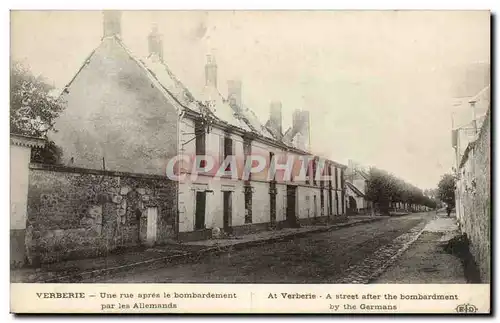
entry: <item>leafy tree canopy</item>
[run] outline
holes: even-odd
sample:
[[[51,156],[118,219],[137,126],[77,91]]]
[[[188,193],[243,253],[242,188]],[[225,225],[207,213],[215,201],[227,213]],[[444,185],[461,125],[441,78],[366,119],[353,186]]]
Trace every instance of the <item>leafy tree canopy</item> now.
[[[426,206],[432,208],[436,206],[436,201],[428,195],[424,194],[422,190],[413,185],[408,183],[384,170],[373,167],[368,172],[367,188],[366,195],[369,200],[377,204],[383,213],[388,213],[389,208],[391,203],[398,202],[404,203],[410,206],[417,205]]]
[[[10,132],[16,134],[28,136],[46,138],[47,131],[57,131],[54,127],[54,122],[57,117],[64,108],[64,104],[50,93],[54,88],[52,85],[48,84],[44,78],[40,76],[34,76],[29,69],[18,62],[12,62],[10,73]],[[61,155],[61,151],[52,141],[48,141],[46,147],[41,149],[34,149],[32,155],[32,161],[47,163],[57,163]]]
[[[440,182],[438,184],[438,192],[437,194],[439,199],[451,207],[455,207],[455,197],[456,181],[455,177],[451,174],[444,174],[441,178]]]

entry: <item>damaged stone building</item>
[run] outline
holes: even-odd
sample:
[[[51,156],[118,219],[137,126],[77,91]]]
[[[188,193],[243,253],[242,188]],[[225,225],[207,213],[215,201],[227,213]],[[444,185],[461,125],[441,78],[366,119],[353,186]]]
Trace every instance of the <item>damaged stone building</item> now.
[[[167,243],[173,241],[211,238],[216,227],[224,234],[240,234],[257,230],[290,226],[318,221],[342,221],[346,208],[344,165],[315,156],[310,152],[309,113],[303,109],[294,111],[292,127],[282,130],[282,104],[276,101],[270,103],[270,116],[267,123],[262,124],[254,112],[243,101],[241,80],[228,81],[228,96],[224,97],[218,89],[216,57],[208,55],[205,67],[205,86],[200,89],[188,89],[175,75],[163,56],[163,38],[155,28],[147,36],[149,55],[142,59],[134,55],[121,39],[121,12],[106,10],[103,14],[103,38],[62,92],[67,107],[56,121],[57,132],[49,136],[62,150],[61,165],[31,165],[28,199],[28,220],[31,261],[42,262],[102,254],[119,248]],[[209,155],[220,161],[229,156],[235,156],[237,163],[234,177],[215,178],[211,172],[204,172],[176,181],[165,176],[169,162],[181,156]],[[314,157],[305,164],[307,176],[302,181],[252,174],[245,179],[243,168],[250,155],[263,156],[268,164],[275,156]],[[330,175],[330,180],[317,180],[314,175],[319,167],[323,174]],[[182,162],[177,164],[181,174],[191,175],[191,167],[183,167]]]

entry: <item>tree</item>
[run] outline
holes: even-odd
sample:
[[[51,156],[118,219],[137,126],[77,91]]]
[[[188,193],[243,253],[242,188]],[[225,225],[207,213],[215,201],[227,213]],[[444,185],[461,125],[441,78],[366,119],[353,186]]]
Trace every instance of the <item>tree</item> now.
[[[438,186],[438,190],[437,194],[439,199],[440,200],[445,203],[451,208],[455,207],[455,196],[456,182],[455,177],[451,174],[446,174],[441,177],[440,183],[439,181]]]
[[[393,177],[385,171],[372,167],[369,171],[368,175],[366,195],[368,200],[372,201],[379,209],[382,214],[389,215],[389,208],[392,198],[395,193],[395,182]]]
[[[366,193],[367,199],[373,202],[378,207],[382,214],[388,215],[390,212],[390,206],[394,207],[395,203],[400,202],[402,203],[411,210],[418,210],[420,206],[425,206],[433,209],[436,205],[436,201],[430,197],[425,195],[424,191],[385,171],[372,167],[368,173],[367,188]]]
[[[49,93],[55,88],[47,83],[45,79],[41,76],[36,77],[24,66],[18,62],[14,62],[11,66],[10,77],[10,132],[13,133],[27,136],[47,138],[46,136],[48,131],[57,131],[54,127],[54,122],[57,117],[64,108],[64,104]],[[52,141],[48,141],[45,148],[33,148],[32,161],[46,163],[58,163],[61,156],[61,151]]]

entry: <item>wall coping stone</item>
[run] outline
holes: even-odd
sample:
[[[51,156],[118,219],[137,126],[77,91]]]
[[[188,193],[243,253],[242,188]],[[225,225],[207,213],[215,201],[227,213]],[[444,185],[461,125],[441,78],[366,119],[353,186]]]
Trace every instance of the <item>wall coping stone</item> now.
[[[490,113],[491,109],[489,107],[485,117],[485,120],[481,128],[476,136],[475,140],[471,141],[467,146],[461,159],[459,165],[459,169],[462,169],[469,158],[469,154],[471,150],[474,150],[475,146],[480,139],[484,136],[487,128],[490,128],[490,120],[491,116]]]
[[[165,175],[160,175],[137,173],[125,172],[106,170],[102,170],[86,168],[76,167],[71,167],[63,165],[46,164],[38,163],[30,163],[29,168],[35,170],[41,170],[50,171],[71,173],[80,174],[86,174],[101,175],[117,177],[130,177],[151,179],[172,181]]]
[[[44,138],[34,137],[11,133],[10,136],[10,143],[11,145],[22,146],[32,148],[42,148],[46,145],[46,141]]]

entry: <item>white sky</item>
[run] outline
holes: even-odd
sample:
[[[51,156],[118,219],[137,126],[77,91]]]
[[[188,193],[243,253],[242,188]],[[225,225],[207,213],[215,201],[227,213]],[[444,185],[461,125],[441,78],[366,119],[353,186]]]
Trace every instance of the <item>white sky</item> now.
[[[269,103],[273,100],[282,100],[285,127],[290,124],[293,109],[302,108],[311,110],[312,142],[313,151],[343,163],[349,159],[383,168],[422,188],[434,188],[443,173],[450,171],[453,164],[453,153],[451,145],[451,107],[452,89],[462,82],[449,71],[474,63],[490,61],[490,14],[483,11],[392,11],[382,12],[378,11],[238,12],[148,12],[123,12],[122,35],[125,42],[139,57],[147,54],[147,35],[155,21],[164,37],[164,59],[186,86],[202,88],[204,81],[204,65],[207,52],[215,53],[219,69],[219,87],[222,93],[226,93],[226,80],[239,77],[243,83],[243,101],[256,112],[263,122],[268,119]],[[97,46],[102,35],[102,17],[100,11],[47,11],[43,12],[13,12],[11,18],[11,58],[26,62],[36,74],[42,74],[58,87],[63,87],[73,76],[89,53]]]

